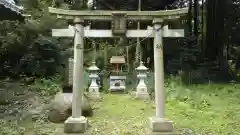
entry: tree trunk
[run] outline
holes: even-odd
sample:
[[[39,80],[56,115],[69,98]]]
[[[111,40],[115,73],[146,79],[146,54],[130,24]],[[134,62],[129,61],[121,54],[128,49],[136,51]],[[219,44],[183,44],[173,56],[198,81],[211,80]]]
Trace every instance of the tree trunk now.
[[[189,0],[189,4],[188,15],[188,23],[189,35],[192,35],[192,3],[193,5],[192,0]]]
[[[194,0],[194,34],[197,38],[198,36],[198,15],[199,7],[198,0]]]

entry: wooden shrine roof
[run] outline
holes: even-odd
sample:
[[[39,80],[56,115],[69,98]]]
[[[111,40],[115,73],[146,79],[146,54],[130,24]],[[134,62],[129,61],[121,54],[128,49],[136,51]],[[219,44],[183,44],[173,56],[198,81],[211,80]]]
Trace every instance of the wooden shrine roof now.
[[[18,20],[23,21],[24,19],[23,14],[22,16],[22,12],[23,8],[19,6],[16,5],[14,1],[10,0],[0,0],[0,14],[1,12],[0,20]]]
[[[110,63],[113,64],[124,64],[125,62],[125,57],[123,56],[112,56],[110,60]]]

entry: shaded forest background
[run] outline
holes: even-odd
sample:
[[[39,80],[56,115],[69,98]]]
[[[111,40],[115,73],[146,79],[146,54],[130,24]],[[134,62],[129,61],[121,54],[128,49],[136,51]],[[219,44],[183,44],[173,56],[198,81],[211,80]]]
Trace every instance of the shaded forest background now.
[[[199,0],[145,0],[142,4],[141,10],[153,10],[173,9],[181,7],[189,7],[189,12],[187,25],[188,29],[187,36],[183,39],[179,39],[174,41],[180,48],[165,55],[165,68],[167,73],[171,74],[180,75],[185,82],[191,82],[202,83],[210,80],[217,81],[223,81],[238,80],[238,71],[240,67],[240,44],[238,31],[240,27],[239,19],[240,17],[240,0],[214,0],[200,1],[204,4],[199,4]],[[19,0],[17,3],[25,7],[25,14],[29,14],[32,16],[26,18],[25,22],[0,20],[0,74],[2,78],[10,77],[16,79],[23,76],[32,77],[46,77],[64,73],[64,65],[68,57],[72,56],[72,49],[73,39],[56,38],[51,36],[51,29],[68,27],[68,24],[62,20],[57,20],[56,16],[49,14],[47,8],[50,6],[57,6],[62,8],[79,9],[85,9],[92,10],[87,5],[87,1],[77,0],[27,0],[23,1]],[[95,0],[92,4],[96,9],[107,10],[138,10],[138,0],[117,0],[113,2],[109,0]],[[103,69],[107,67],[104,57],[101,52],[107,48],[113,48],[108,54],[109,56],[114,55],[124,54],[124,48],[121,52],[117,46],[115,49],[113,43],[118,43],[114,41],[95,40],[97,47],[96,59],[99,67]],[[85,65],[88,66],[92,59],[93,47],[92,40],[86,40],[85,50]],[[147,57],[150,57],[150,63],[148,67],[152,68],[153,61],[152,50],[150,46],[150,49],[144,49],[143,61],[147,62]],[[130,59],[134,60],[136,44],[132,44],[129,51]],[[135,41],[128,40],[128,44]],[[142,47],[146,43],[147,41],[142,43]]]

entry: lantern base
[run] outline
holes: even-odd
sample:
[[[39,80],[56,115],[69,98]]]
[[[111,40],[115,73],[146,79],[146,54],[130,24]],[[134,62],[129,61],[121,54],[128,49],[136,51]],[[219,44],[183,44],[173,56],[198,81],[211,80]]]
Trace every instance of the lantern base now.
[[[150,96],[147,90],[147,87],[137,87],[136,94],[135,98],[140,99],[146,99],[144,100],[149,99],[150,99]]]
[[[99,91],[99,87],[91,87],[90,85],[89,89],[88,96],[91,100],[92,99],[96,100],[101,99],[100,92]]]

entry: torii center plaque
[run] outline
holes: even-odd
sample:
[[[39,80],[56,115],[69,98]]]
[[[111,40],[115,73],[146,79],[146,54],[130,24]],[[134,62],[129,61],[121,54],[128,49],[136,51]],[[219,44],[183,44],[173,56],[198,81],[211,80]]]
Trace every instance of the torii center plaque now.
[[[120,13],[122,12],[114,13],[113,11],[112,16],[113,20],[112,21],[112,34],[115,35],[121,36],[125,36],[127,29],[127,22],[126,13]]]

